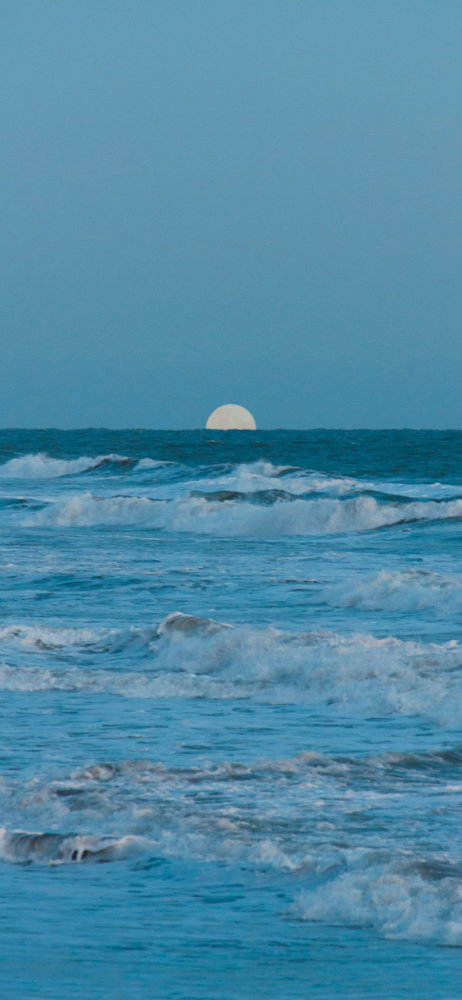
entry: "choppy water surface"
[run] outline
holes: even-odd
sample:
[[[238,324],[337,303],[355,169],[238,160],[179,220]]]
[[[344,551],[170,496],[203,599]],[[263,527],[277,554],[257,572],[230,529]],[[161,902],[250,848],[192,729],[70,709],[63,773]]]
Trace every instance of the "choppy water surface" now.
[[[219,1000],[388,997],[456,998],[462,996],[462,732],[462,565],[462,432],[211,432],[7,431],[0,433],[0,703],[1,707],[0,838],[0,980],[2,997],[61,1000],[91,995],[92,1000],[168,998]]]

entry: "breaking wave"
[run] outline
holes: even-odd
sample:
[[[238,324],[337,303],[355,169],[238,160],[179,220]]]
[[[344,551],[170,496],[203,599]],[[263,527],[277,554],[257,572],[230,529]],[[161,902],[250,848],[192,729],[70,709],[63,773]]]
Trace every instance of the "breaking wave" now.
[[[337,872],[315,888],[301,891],[293,912],[302,919],[358,927],[372,926],[388,939],[407,939],[415,941],[462,947],[462,870],[448,862],[447,857],[417,859],[398,850],[394,856],[387,851],[358,848],[345,851],[337,864]]]
[[[336,496],[341,496],[355,493],[364,488],[364,484],[354,479],[344,476],[330,476],[316,471],[299,469],[289,466],[278,466],[262,460],[251,463],[244,463],[222,469],[216,467],[202,468],[198,470],[196,488],[204,492],[215,490],[234,492],[242,496],[268,492],[281,493],[288,497],[307,496],[320,493]]]
[[[112,471],[128,475],[142,473],[167,473],[170,479],[182,481],[186,489],[194,485],[206,492],[215,488],[244,494],[281,489],[293,496],[308,494],[326,493],[339,496],[356,492],[364,487],[362,483],[345,476],[331,476],[318,472],[280,465],[262,460],[234,465],[216,465],[192,467],[176,462],[149,457],[139,458],[115,454],[83,456],[73,459],[54,458],[44,453],[32,453],[9,459],[0,466],[0,478],[9,479],[42,480],[81,475],[90,472],[101,472]]]
[[[245,626],[234,627],[177,612],[156,627],[140,629],[90,631],[11,626],[1,631],[0,640],[6,660],[0,668],[0,688],[5,690],[40,691],[56,689],[94,694],[110,693],[125,697],[170,698],[252,699],[274,703],[300,702],[346,713],[383,716],[394,714],[427,716],[443,724],[455,719],[462,709],[460,678],[462,651],[456,639],[440,644],[377,637],[363,632],[344,636],[331,631],[285,632],[273,628],[255,629]],[[32,645],[37,656],[29,667],[21,663],[20,650]],[[67,664],[57,653],[66,644]],[[103,653],[109,654],[107,666],[100,658]],[[48,654],[43,665],[37,655]],[[56,651],[56,661],[49,655]],[[121,661],[112,660],[119,653]]]
[[[92,651],[98,654],[105,653],[114,654],[129,650],[138,653],[152,650],[152,644],[162,636],[178,635],[185,637],[192,635],[197,637],[211,635],[217,632],[229,629],[233,626],[202,617],[175,612],[166,617],[158,626],[134,627],[123,629],[107,629],[93,630],[85,628],[56,627],[49,625],[10,625],[0,628],[0,645],[18,645],[23,648],[44,651],[64,650],[68,653],[72,651]]]
[[[26,455],[12,459],[0,466],[0,477],[8,479],[50,479],[77,475],[98,469],[114,467],[131,467],[135,465],[135,461],[126,457],[112,454],[94,457],[83,456],[76,459],[67,460],[54,458],[42,453]]]
[[[130,526],[180,532],[189,532],[227,537],[232,536],[258,536],[315,535],[369,531],[405,523],[453,519],[462,517],[462,500],[401,503],[380,503],[372,497],[363,495],[343,500],[322,497],[315,500],[296,499],[289,503],[279,500],[269,506],[231,500],[209,501],[203,497],[192,497],[169,501],[133,496],[98,497],[87,492],[66,500],[52,503],[22,523],[27,526],[58,527],[117,526]]]
[[[402,571],[394,570],[384,570],[356,579],[351,579],[323,590],[321,598],[333,606],[344,608],[356,608],[367,611],[414,612],[422,610],[430,610],[443,613],[462,611],[462,578],[450,577],[421,569],[410,568]]]
[[[37,832],[4,828],[0,830],[0,861],[16,864],[57,865],[124,861],[144,856],[159,863],[168,859],[234,864],[257,872],[290,874],[291,914],[298,919],[354,927],[372,927],[386,938],[462,947],[462,872],[459,852],[431,850],[390,839],[392,831],[378,823],[372,845],[359,818],[372,807],[378,819],[387,811],[390,797],[406,810],[410,786],[397,779],[397,769],[424,772],[427,782],[422,796],[411,805],[413,822],[424,819],[428,789],[440,807],[449,805],[452,786],[440,786],[438,771],[462,770],[461,747],[454,748],[417,754],[381,754],[363,758],[333,757],[312,751],[281,759],[260,759],[246,763],[227,761],[186,766],[167,766],[159,761],[131,759],[91,763],[49,782],[35,779],[7,795],[5,805],[13,804],[17,792],[24,815],[43,814],[62,825],[79,821],[80,832]],[[103,823],[114,829],[109,835],[93,832]]]
[[[102,862],[126,859],[142,852],[146,845],[142,838],[134,836],[127,836],[117,839],[75,834],[45,833],[31,833],[20,831],[9,832],[5,829],[0,829],[0,860],[16,863],[31,862],[50,865],[96,861]]]

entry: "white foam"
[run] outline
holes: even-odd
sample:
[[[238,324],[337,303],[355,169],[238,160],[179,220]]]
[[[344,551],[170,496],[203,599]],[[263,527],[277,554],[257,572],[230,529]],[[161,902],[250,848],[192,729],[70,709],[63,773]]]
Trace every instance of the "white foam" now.
[[[455,640],[440,644],[402,641],[393,637],[382,639],[363,633],[345,636],[332,632],[286,633],[272,628],[254,629],[248,627],[224,628],[209,620],[190,617],[187,628],[180,617],[179,627],[170,627],[179,616],[171,616],[158,628],[109,630],[87,636],[75,630],[40,633],[9,629],[4,635],[8,653],[12,642],[34,645],[34,653],[46,656],[45,666],[35,658],[32,665],[7,661],[0,668],[0,689],[33,691],[57,689],[80,691],[90,694],[111,693],[126,697],[157,698],[169,697],[226,699],[243,698],[276,703],[302,702],[315,706],[326,705],[333,712],[387,716],[391,714],[422,715],[443,724],[456,720],[462,710],[462,694],[459,677],[462,649]],[[85,655],[96,657],[95,665],[89,668],[85,660],[78,666],[63,664],[61,656],[54,663],[51,653],[65,641],[85,644]],[[101,653],[128,655],[135,650],[137,670],[112,669],[112,659],[105,668]],[[9,660],[18,660],[10,652]]]
[[[312,493],[324,493],[341,496],[359,491],[365,487],[359,481],[346,477],[333,477],[318,472],[296,469],[289,466],[280,466],[261,460],[252,463],[238,464],[227,472],[219,475],[200,475],[187,482],[188,487],[204,491],[223,490],[234,491],[245,495],[260,492],[282,491],[295,496]]]
[[[404,939],[462,947],[462,885],[459,875],[431,879],[420,874],[416,862],[405,856],[384,856],[384,852],[357,849],[345,852],[344,860],[348,869],[314,889],[301,892],[293,911],[302,919],[353,926],[372,926],[389,939]]]
[[[137,462],[134,468],[134,472],[158,469],[160,467],[164,467],[176,464],[169,462],[165,462],[146,457]]]
[[[384,610],[390,612],[403,612],[430,609],[443,613],[462,611],[462,578],[448,576],[419,569],[410,568],[402,571],[384,569],[376,573],[348,580],[325,589],[321,594],[321,599],[334,606],[345,608],[357,608],[363,610]]]
[[[92,457],[83,456],[72,460],[56,459],[42,453],[30,454],[9,460],[0,467],[0,477],[4,478],[37,479],[49,479],[78,474],[86,472],[99,466],[104,462],[124,462],[123,456],[111,455]]]
[[[170,531],[204,533],[219,536],[257,536],[314,535],[366,531],[412,521],[433,521],[462,517],[462,500],[380,504],[371,496],[359,496],[343,500],[323,497],[315,500],[280,501],[268,506],[230,501],[217,502],[195,497],[170,501],[154,500],[148,497],[126,496],[98,497],[87,492],[52,504],[22,522],[26,526],[79,527],[106,525],[123,525],[162,529]]]
[[[436,482],[432,483],[418,483],[410,481],[405,482],[401,481],[397,482],[389,481],[377,481],[373,484],[369,484],[369,487],[381,493],[397,495],[401,495],[404,497],[416,499],[447,499],[460,497],[462,493],[462,485]]]
[[[97,632],[89,629],[45,626],[38,624],[36,625],[11,625],[0,628],[0,644],[17,644],[25,648],[49,650],[66,648],[74,646],[87,646],[96,643],[99,637]]]
[[[36,651],[65,650],[69,653],[73,651],[91,650],[97,653],[107,652],[112,654],[127,650],[137,651],[150,648],[151,643],[158,638],[158,631],[155,626],[140,628],[133,627],[124,629],[96,629],[63,627],[39,624],[30,625],[12,624],[0,629],[0,646],[15,646]]]
[[[440,780],[440,771],[460,770],[460,748],[414,754],[381,754],[368,757],[334,757],[311,752],[284,759],[200,761],[194,764],[184,758],[167,765],[157,760],[131,759],[93,761],[49,777],[49,762],[41,774],[11,777],[0,789],[5,826],[0,832],[0,859],[11,863],[32,862],[45,865],[122,860],[145,852],[152,857],[219,862],[291,874],[290,891],[297,894],[292,912],[299,918],[339,925],[371,927],[388,937],[460,946],[462,942],[462,892],[460,857],[457,838],[444,853],[417,832],[430,813],[453,811],[453,796]]]

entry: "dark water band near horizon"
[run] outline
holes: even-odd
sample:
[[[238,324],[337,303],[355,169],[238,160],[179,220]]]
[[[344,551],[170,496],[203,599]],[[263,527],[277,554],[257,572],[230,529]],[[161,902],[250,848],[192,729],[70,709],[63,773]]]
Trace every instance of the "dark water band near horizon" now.
[[[0,435],[0,804],[0,994],[2,999],[111,1000],[330,1000],[334,998],[454,1000],[462,993],[462,733],[462,431],[247,431],[1,430]]]

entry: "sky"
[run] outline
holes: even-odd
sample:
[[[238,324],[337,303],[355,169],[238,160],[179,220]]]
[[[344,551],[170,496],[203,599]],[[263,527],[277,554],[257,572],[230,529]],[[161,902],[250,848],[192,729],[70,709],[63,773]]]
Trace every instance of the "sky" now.
[[[213,408],[230,401],[251,409],[259,427],[462,427],[462,4],[447,0],[59,0],[2,0],[0,7],[0,202],[0,427],[202,427]]]

